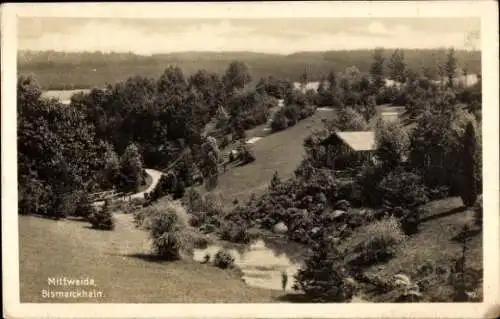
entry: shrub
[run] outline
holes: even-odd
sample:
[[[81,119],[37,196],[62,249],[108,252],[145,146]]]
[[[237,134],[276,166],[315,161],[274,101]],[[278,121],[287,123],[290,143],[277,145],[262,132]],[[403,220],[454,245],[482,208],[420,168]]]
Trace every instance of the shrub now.
[[[411,235],[417,233],[419,229],[420,221],[421,216],[423,212],[421,208],[415,208],[408,210],[404,210],[404,212],[400,219],[401,225],[403,232],[407,235]]]
[[[241,160],[243,164],[251,163],[252,162],[256,160],[255,156],[253,152],[247,145],[243,144],[240,149],[240,152],[239,152]]]
[[[230,252],[226,250],[221,249],[215,254],[214,258],[213,263],[216,267],[223,269],[232,268],[234,267],[235,259],[231,254]]]
[[[227,147],[230,143],[230,141],[227,135],[225,135],[222,139],[220,143],[220,149],[223,149]]]
[[[353,247],[348,258],[348,264],[355,267],[365,268],[377,263],[385,261],[391,258],[396,254],[398,246],[404,241],[405,237],[404,233],[401,230],[400,224],[396,218],[390,217],[373,223],[359,229],[358,236],[353,243]]]
[[[191,235],[188,231],[188,217],[183,207],[177,203],[168,201],[158,208],[157,212],[147,218],[150,219],[147,225],[152,241],[153,251],[159,258],[167,260],[177,260],[182,258],[185,253],[192,253],[193,245],[193,239]]]
[[[77,204],[74,214],[77,217],[81,217],[87,219],[93,214],[95,213],[95,208],[93,207],[91,202],[87,194],[83,194]]]
[[[259,230],[248,227],[242,223],[237,223],[232,221],[228,221],[224,223],[219,231],[219,236],[222,240],[226,240],[230,242],[239,243],[249,243],[253,240],[258,238],[260,234]]]
[[[284,130],[289,127],[289,121],[285,114],[284,110],[283,109],[279,109],[273,116],[271,123],[271,128],[272,132],[276,132]]]
[[[400,168],[390,172],[388,175],[383,178],[378,187],[381,195],[385,204],[393,207],[397,206],[409,208],[413,208],[419,205],[426,203],[428,200],[426,189],[422,182],[422,180],[420,176],[414,173],[406,171]]]
[[[382,196],[380,188],[378,186],[386,174],[385,168],[381,166],[367,165],[362,168],[360,173],[355,179],[355,187],[359,190],[360,194],[361,201],[363,205],[371,207],[379,206],[382,202]]]
[[[97,209],[91,216],[90,214],[89,220],[92,225],[93,228],[103,230],[113,230],[115,227],[115,221],[113,216],[109,207],[109,203],[110,202],[106,201],[101,209]]]
[[[478,194],[478,176],[477,172],[479,159],[478,158],[478,144],[476,130],[472,121],[467,124],[462,143],[463,143],[463,148],[461,156],[462,162],[463,179],[461,195],[462,200],[465,206],[471,206],[475,204]]]

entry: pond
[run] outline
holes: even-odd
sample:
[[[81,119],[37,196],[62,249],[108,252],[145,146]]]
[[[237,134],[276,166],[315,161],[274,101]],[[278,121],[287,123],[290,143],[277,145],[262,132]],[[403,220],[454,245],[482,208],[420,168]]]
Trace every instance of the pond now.
[[[294,281],[293,277],[297,272],[301,265],[302,253],[293,245],[277,242],[269,240],[260,239],[245,247],[228,244],[209,245],[206,249],[197,249],[194,253],[194,260],[202,262],[208,253],[211,261],[219,249],[223,248],[228,250],[235,259],[235,264],[242,270],[244,282],[251,286],[276,290],[282,290],[282,271],[286,271],[288,278],[286,290],[291,292]]]

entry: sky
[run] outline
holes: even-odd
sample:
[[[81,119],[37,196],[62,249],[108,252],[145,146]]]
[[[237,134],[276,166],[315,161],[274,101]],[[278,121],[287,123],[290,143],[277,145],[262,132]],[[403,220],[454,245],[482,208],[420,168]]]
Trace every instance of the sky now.
[[[357,49],[372,49],[376,47],[392,48],[427,48],[454,47],[458,49],[480,49],[480,22],[479,18],[356,18],[298,18],[234,19],[157,19],[75,18],[41,18],[26,17],[18,19],[18,50],[50,50],[72,52],[84,51],[121,52],[130,52],[146,55],[150,54],[189,51],[250,51],[268,53],[289,54],[294,52]]]

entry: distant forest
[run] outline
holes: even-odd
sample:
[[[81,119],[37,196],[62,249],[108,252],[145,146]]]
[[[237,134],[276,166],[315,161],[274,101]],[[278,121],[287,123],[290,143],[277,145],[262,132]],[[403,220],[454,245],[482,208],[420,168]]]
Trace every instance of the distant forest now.
[[[109,53],[93,52],[71,53],[48,51],[41,52],[23,51],[18,52],[18,70],[21,75],[34,75],[42,89],[48,90],[77,89],[100,87],[126,80],[130,76],[137,75],[158,78],[169,65],[179,66],[188,77],[201,69],[222,74],[230,62],[236,60],[246,64],[254,81],[258,81],[262,77],[272,76],[276,78],[292,81],[300,81],[300,76],[306,72],[310,81],[317,81],[327,76],[330,71],[343,72],[347,67],[355,66],[363,73],[369,72],[373,59],[373,50],[354,50],[352,51],[301,52],[288,55],[269,54],[250,52],[184,52],[146,56],[129,53]],[[439,67],[446,60],[446,48],[441,49],[403,50],[407,67],[417,74],[436,79],[439,73]],[[481,73],[481,54],[478,50],[472,52],[457,50],[455,54],[459,66],[466,69],[469,74]],[[383,54],[387,61],[394,50],[386,49]]]

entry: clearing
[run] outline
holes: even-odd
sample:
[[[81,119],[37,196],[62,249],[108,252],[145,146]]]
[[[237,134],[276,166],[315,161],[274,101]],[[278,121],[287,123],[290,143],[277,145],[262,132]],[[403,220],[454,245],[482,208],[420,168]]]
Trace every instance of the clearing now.
[[[243,302],[271,302],[280,295],[279,291],[260,289],[247,286],[235,272],[222,270],[210,265],[184,261],[168,262],[153,261],[149,255],[149,242],[147,233],[134,227],[132,215],[116,214],[116,227],[114,231],[102,231],[91,229],[87,222],[75,220],[63,220],[57,221],[31,216],[19,216],[20,252],[20,302],[90,302],[135,303],[190,303]],[[102,291],[104,297],[100,299],[52,299],[42,298],[42,289],[61,290],[81,289]],[[75,286],[49,286],[47,280],[52,277],[65,277],[69,279],[89,278],[95,281],[95,287]]]
[[[270,134],[264,132],[265,125],[257,127],[246,133],[249,138],[262,137],[250,146],[256,157],[255,161],[246,165],[233,167],[219,176],[218,186],[210,193],[219,194],[226,208],[235,199],[241,202],[247,199],[251,193],[257,194],[266,189],[275,171],[278,171],[280,178],[285,179],[291,176],[302,160],[305,151],[303,145],[303,140],[315,130],[323,128],[322,118],[330,118],[335,113],[330,111],[318,111],[310,117],[300,121],[294,126],[282,131]],[[204,188],[200,186],[200,191]]]

